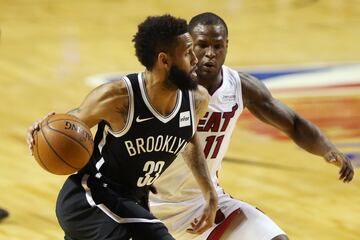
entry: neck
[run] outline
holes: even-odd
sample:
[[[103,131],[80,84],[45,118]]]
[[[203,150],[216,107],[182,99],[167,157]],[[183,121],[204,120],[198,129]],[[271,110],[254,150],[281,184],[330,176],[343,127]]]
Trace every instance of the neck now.
[[[151,104],[159,113],[165,116],[171,113],[175,107],[177,98],[177,91],[178,89],[171,86],[167,83],[167,76],[163,73],[159,73],[155,70],[151,71],[145,70],[144,74],[145,90]]]
[[[221,69],[218,74],[216,76],[205,78],[198,78],[200,84],[205,87],[208,91],[211,96],[220,86],[221,86],[223,78]]]

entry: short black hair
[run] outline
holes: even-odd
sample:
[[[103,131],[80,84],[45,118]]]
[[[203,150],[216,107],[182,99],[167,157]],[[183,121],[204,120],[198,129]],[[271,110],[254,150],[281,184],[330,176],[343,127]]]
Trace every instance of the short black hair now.
[[[151,70],[155,64],[155,60],[160,52],[172,53],[171,50],[176,44],[176,37],[185,33],[188,32],[188,26],[186,20],[180,18],[176,18],[168,14],[160,16],[151,16],[147,17],[145,21],[138,25],[138,32],[134,35],[133,40],[138,60],[149,70]]]
[[[193,17],[192,18],[189,23],[189,32],[193,32],[192,31],[198,24],[207,25],[221,25],[225,28],[226,34],[226,38],[228,35],[228,29],[226,24],[224,20],[219,16],[211,12],[206,12],[197,15]]]

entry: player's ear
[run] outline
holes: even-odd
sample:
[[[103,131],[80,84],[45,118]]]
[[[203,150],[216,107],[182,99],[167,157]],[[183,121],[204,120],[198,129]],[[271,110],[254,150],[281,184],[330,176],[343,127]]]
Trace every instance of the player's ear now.
[[[165,52],[160,52],[158,55],[158,60],[157,58],[158,63],[161,67],[166,69],[169,70],[170,68],[170,59],[168,55],[169,54],[163,53]]]
[[[227,38],[226,40],[226,48],[228,48],[228,44],[229,40]]]

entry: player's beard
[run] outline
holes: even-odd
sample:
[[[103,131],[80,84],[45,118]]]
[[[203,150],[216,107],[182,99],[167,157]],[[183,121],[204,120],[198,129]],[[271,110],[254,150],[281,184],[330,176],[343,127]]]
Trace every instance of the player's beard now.
[[[193,79],[191,76],[191,73],[188,73],[182,70],[178,67],[175,65],[174,65],[170,67],[169,78],[170,83],[171,83],[177,87],[182,90],[192,90],[197,89],[198,83],[197,79]]]

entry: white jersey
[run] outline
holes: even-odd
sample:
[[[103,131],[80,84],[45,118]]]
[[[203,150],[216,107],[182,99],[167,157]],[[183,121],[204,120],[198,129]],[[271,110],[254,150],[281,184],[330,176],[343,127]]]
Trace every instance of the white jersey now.
[[[243,107],[240,78],[237,72],[225,66],[222,66],[223,80],[222,84],[210,98],[208,111],[199,122],[197,129],[200,141],[203,145],[204,153],[207,160],[211,178],[215,183],[217,180],[217,172],[221,167],[221,162],[228,148],[232,132],[236,124],[238,117],[242,111]],[[158,195],[151,197],[155,201],[170,201],[179,202],[195,198],[202,195],[201,191],[198,186],[195,179],[187,166],[180,155],[156,182],[155,185],[158,191]]]
[[[284,233],[281,229],[263,213],[247,203],[232,198],[222,190],[218,183],[217,174],[221,167],[221,163],[228,148],[232,134],[236,124],[237,120],[244,108],[243,104],[240,78],[238,72],[224,66],[222,68],[223,80],[222,84],[213,94],[210,99],[208,111],[205,115],[199,122],[197,129],[200,141],[203,145],[204,152],[208,165],[211,177],[217,192],[219,203],[219,210],[223,215],[226,220],[216,221],[216,224],[201,235],[197,235],[186,233],[186,230],[195,217],[201,216],[205,202],[200,189],[196,181],[180,154],[176,159],[155,183],[158,193],[156,194],[150,194],[150,208],[152,213],[158,218],[163,221],[168,228],[170,233],[177,239],[182,240],[194,240],[217,239],[211,236],[220,234],[217,231],[222,229],[221,224],[229,220],[235,214],[241,210],[245,215],[246,222],[239,225],[232,232],[232,236],[228,240],[248,239],[257,240],[270,239]],[[239,238],[240,235],[245,238]]]

